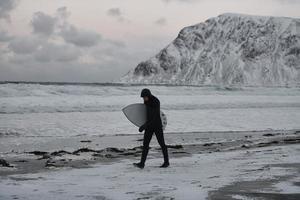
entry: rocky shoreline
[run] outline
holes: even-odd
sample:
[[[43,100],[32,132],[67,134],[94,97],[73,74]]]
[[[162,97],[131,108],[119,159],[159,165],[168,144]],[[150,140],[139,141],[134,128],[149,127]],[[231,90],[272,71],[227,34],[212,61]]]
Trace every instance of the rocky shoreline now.
[[[81,147],[73,151],[68,151],[63,149],[51,151],[40,151],[42,150],[27,151],[11,155],[7,154],[0,159],[0,176],[4,176],[17,174],[38,173],[36,172],[56,170],[62,168],[82,168],[91,167],[92,164],[100,163],[107,164],[117,162],[124,159],[132,159],[139,160],[143,148],[140,146],[129,148],[109,147],[101,149],[90,147],[91,140],[81,140],[80,143],[85,143],[85,147]],[[276,132],[261,133],[259,137],[249,135],[245,135],[243,139],[228,139],[224,141],[197,143],[197,138],[194,138],[195,144],[187,143],[168,144],[170,158],[185,157],[195,154],[221,152],[252,149],[271,146],[279,146],[300,143],[300,131],[295,131],[284,134]],[[161,157],[160,147],[154,145],[150,151],[150,156],[156,158]],[[137,140],[141,142],[142,138]],[[115,136],[119,138],[123,136]]]

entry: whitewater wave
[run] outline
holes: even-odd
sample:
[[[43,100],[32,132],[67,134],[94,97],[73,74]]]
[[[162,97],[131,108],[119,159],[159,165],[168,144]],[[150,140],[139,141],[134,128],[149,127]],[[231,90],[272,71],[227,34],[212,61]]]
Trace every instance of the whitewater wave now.
[[[0,137],[60,137],[82,135],[98,135],[137,134],[137,128],[128,121],[120,110],[127,105],[134,103],[141,103],[140,92],[142,88],[147,87],[160,99],[162,108],[168,117],[168,126],[165,132],[212,131],[246,131],[273,129],[298,129],[300,122],[300,88],[238,88],[202,87],[142,85],[129,86],[125,85],[69,84],[10,84],[0,84]]]
[[[143,102],[139,96],[140,90],[146,86],[95,85],[57,85],[25,84],[0,84],[0,114],[31,113],[50,113],[73,112],[112,112],[119,111],[128,104]],[[161,100],[162,109],[169,110],[215,109],[253,108],[290,107],[300,107],[300,88],[238,88],[193,87],[155,86],[148,86]]]

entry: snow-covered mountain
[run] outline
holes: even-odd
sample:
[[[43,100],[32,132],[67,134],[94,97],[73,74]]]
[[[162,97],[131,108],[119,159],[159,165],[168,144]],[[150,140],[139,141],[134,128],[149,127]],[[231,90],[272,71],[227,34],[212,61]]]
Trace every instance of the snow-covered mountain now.
[[[202,23],[187,27],[182,29],[174,41],[156,55],[148,60],[142,62],[135,68],[121,78],[121,82],[136,83],[151,83],[197,85],[238,85],[273,86],[300,85],[300,19],[281,17],[276,17],[256,16],[237,14],[223,14],[217,17],[209,19]]]

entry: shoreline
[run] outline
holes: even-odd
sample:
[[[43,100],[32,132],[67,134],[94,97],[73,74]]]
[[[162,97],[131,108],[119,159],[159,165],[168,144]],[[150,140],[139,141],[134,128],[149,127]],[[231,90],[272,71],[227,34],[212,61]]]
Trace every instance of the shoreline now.
[[[212,200],[221,199],[228,200],[261,199],[268,200],[281,199],[294,200],[299,199],[300,195],[299,190],[300,182],[299,143],[287,145],[274,145],[256,148],[242,149],[230,151],[206,152],[194,154],[187,156],[172,158],[171,164],[170,168],[162,169],[158,167],[163,160],[152,153],[147,161],[146,167],[142,170],[136,168],[132,166],[133,158],[128,158],[112,163],[97,163],[85,168],[79,168],[73,169],[65,168],[31,174],[17,174],[0,178],[0,199],[24,199],[37,200],[43,198],[44,200],[57,199],[84,199],[92,200],[99,199],[103,200],[118,199],[169,199],[207,199]]]
[[[151,86],[172,87],[193,87],[206,88],[204,87],[211,88],[217,88],[215,89],[221,88],[230,90],[232,89],[253,88],[300,88],[300,84],[289,84],[267,85],[254,85],[256,84],[250,85],[232,84],[224,85],[226,86],[221,86],[217,84],[192,84],[170,83],[146,83],[124,82],[120,82],[116,81],[108,82],[66,82],[44,81],[11,81],[7,80],[5,81],[0,81],[0,85],[9,84],[28,84],[49,85],[72,85],[93,86],[117,86],[121,87],[142,86]]]
[[[109,164],[118,162],[125,159],[132,159],[139,160],[142,149],[141,147],[143,135],[112,136],[105,136],[93,138],[75,138],[78,142],[70,141],[68,145],[51,147],[52,142],[58,142],[55,140],[51,142],[45,141],[51,148],[44,146],[44,148],[33,147],[26,150],[20,151],[13,149],[9,149],[6,153],[2,152],[0,158],[6,161],[10,167],[4,167],[0,165],[0,177],[19,174],[28,174],[49,171],[66,168],[87,168],[94,164],[100,163]],[[170,158],[188,157],[197,154],[234,151],[243,150],[258,149],[262,147],[277,146],[281,146],[300,143],[300,131],[282,131],[261,131],[251,135],[248,131],[243,134],[239,132],[229,134],[226,132],[222,134],[218,133],[213,134],[211,133],[202,134],[197,133],[165,134],[169,150]],[[150,151],[150,156],[157,158],[162,157],[159,146],[158,147],[155,138],[153,138]],[[62,143],[72,138],[66,138],[67,139],[60,142]],[[210,138],[205,140],[209,134]],[[219,134],[220,138],[216,138]],[[224,135],[227,136],[224,140]]]

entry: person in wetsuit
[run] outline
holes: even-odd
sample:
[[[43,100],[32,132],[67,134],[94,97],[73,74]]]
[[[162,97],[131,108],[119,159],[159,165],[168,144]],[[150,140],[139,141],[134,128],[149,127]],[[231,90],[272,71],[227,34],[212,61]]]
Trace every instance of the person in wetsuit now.
[[[143,145],[143,149],[141,159],[142,160],[138,163],[134,163],[135,166],[139,168],[143,169],[145,165],[145,163],[149,149],[149,145],[153,135],[154,132],[155,134],[158,142],[162,150],[162,151],[164,158],[164,163],[159,167],[164,168],[165,168],[169,166],[169,162],[167,146],[166,145],[164,139],[162,124],[161,118],[160,115],[160,101],[156,97],[152,95],[149,89],[146,88],[141,91],[141,96],[144,100],[144,104],[146,105],[147,113],[147,119],[146,123],[139,128],[139,132],[141,132],[145,130],[144,134]]]

